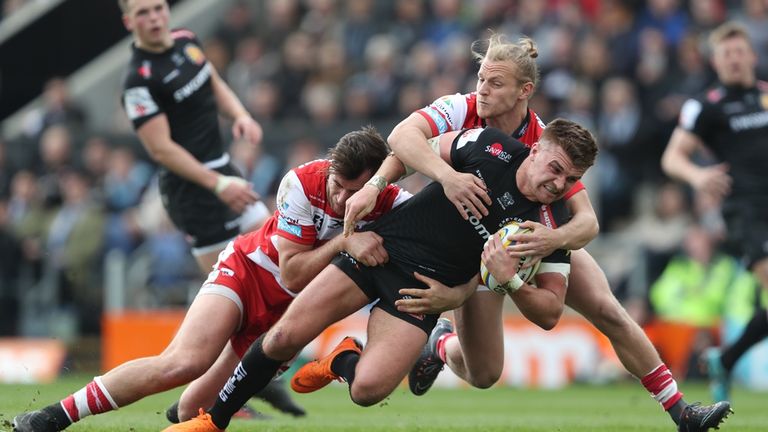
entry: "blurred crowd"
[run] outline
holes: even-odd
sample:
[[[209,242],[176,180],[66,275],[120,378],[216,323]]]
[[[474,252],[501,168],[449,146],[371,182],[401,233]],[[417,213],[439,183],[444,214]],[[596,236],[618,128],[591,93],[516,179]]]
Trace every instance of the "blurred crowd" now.
[[[702,248],[717,250],[723,234],[717,203],[692,194],[690,190],[663,177],[659,161],[685,99],[696,95],[714,82],[705,43],[709,31],[729,18],[740,21],[749,31],[761,61],[757,77],[768,78],[768,0],[472,0],[240,0],[228,11],[212,34],[202,38],[205,54],[265,129],[265,140],[259,148],[233,141],[229,150],[236,164],[271,206],[277,183],[287,169],[322,155],[343,133],[372,122],[385,136],[396,122],[443,95],[474,90],[477,70],[470,53],[471,42],[499,31],[512,39],[525,34],[538,43],[541,84],[530,105],[546,121],[562,116],[583,123],[597,135],[601,154],[587,185],[601,221],[601,239],[609,236],[633,243],[632,254],[611,253],[603,263],[618,294],[642,322],[656,307],[648,290],[680,253],[710,264],[716,255],[696,252]],[[110,127],[89,125],[88,114],[68,92],[65,81],[56,77],[42,89],[44,106],[26,115],[23,138],[0,141],[0,313],[12,318],[25,309],[16,304],[29,292],[54,283],[56,304],[73,311],[80,332],[96,333],[103,294],[105,257],[114,250],[129,258],[129,264],[140,262],[145,275],[135,283],[153,289],[144,301],[148,305],[184,303],[186,286],[200,281],[183,239],[163,217],[153,180],[154,167],[132,133],[123,112]],[[19,333],[18,320],[4,319],[0,333]],[[4,14],[22,1],[4,0]]]

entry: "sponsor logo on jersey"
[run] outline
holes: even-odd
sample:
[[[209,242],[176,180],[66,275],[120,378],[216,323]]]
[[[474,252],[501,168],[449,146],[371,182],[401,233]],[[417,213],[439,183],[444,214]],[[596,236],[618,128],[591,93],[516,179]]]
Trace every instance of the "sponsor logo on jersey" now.
[[[222,274],[229,277],[234,277],[235,273],[232,269],[222,267],[217,270]]]
[[[145,79],[149,79],[150,78],[152,74],[151,69],[151,62],[148,60],[144,60],[141,65],[138,69],[138,74]]]
[[[150,93],[148,87],[135,87],[124,90],[124,100],[125,110],[130,120],[133,120],[159,112],[158,104],[155,102]]]
[[[300,238],[302,237],[301,228],[300,226],[291,223],[281,216],[278,219],[278,229],[293,235]]]
[[[446,121],[443,117],[435,107],[427,107],[423,112],[427,114],[432,120],[435,124],[438,131],[438,133],[445,133],[448,129],[448,125]]]
[[[490,233],[487,229],[481,222],[479,219],[472,215],[470,215],[469,220],[470,223],[481,237],[484,239],[488,239],[490,237]]]
[[[541,205],[540,210],[540,219],[541,223],[549,228],[556,228],[556,225],[554,221],[551,209],[548,205]]]
[[[179,76],[180,72],[178,69],[174,69],[174,70],[165,76],[162,80],[164,84],[169,82]]]
[[[211,73],[210,64],[206,64],[189,82],[179,89],[174,92],[174,98],[176,102],[181,102],[193,94],[205,84],[210,77]]]
[[[507,163],[509,163],[511,159],[512,155],[507,152],[503,150],[503,146],[499,143],[494,143],[489,146],[486,146],[485,151],[495,157]]]
[[[729,122],[731,128],[734,132],[738,132],[746,130],[762,128],[768,126],[768,111],[759,112],[732,117],[731,117]]]
[[[198,65],[202,64],[205,60],[205,57],[201,49],[197,45],[189,43],[184,48],[184,53],[189,60]]]

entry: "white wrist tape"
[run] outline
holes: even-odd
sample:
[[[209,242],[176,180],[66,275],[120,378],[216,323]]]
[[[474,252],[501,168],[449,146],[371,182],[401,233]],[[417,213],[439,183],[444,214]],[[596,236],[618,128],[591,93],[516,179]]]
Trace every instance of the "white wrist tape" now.
[[[233,183],[245,183],[245,180],[239,177],[234,176],[218,175],[217,182],[214,189],[215,194],[218,195],[230,185]]]
[[[510,280],[506,282],[501,285],[510,294],[515,292],[525,283],[518,274],[515,274]]]

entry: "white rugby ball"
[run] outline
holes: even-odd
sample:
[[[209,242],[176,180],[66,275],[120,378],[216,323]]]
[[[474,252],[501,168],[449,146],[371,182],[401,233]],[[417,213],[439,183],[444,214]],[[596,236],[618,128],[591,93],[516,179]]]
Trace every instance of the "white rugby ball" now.
[[[532,232],[526,228],[521,228],[517,222],[512,222],[499,229],[494,235],[499,237],[505,248],[515,243],[507,238],[512,234]],[[493,291],[502,294],[507,294],[506,290],[500,286],[500,282],[496,280],[488,270],[481,258],[480,271],[480,275],[484,285]],[[520,260],[517,273],[524,282],[529,283],[535,275],[540,265],[540,261],[531,267],[525,268],[521,268],[528,260],[528,256],[524,256]]]

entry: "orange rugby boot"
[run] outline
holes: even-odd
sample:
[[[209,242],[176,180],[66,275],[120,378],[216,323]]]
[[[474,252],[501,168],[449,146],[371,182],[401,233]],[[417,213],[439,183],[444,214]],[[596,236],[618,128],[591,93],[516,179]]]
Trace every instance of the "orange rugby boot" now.
[[[187,421],[172,425],[162,431],[165,432],[223,432],[223,430],[218,428],[213,422],[210,414],[207,413],[200,407],[198,416]]]
[[[331,365],[334,359],[341,354],[347,352],[352,351],[360,354],[362,350],[362,345],[357,339],[347,336],[336,346],[332,352],[322,359],[312,361],[302,366],[294,375],[291,380],[291,388],[298,393],[309,393],[320,389],[328,385],[331,381],[341,379],[331,369]]]

